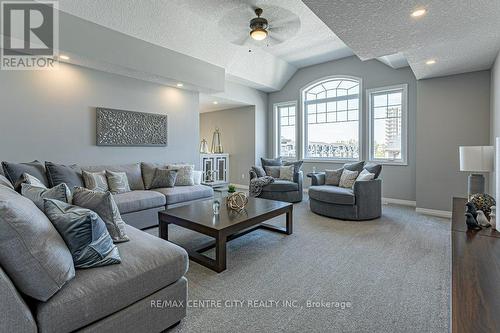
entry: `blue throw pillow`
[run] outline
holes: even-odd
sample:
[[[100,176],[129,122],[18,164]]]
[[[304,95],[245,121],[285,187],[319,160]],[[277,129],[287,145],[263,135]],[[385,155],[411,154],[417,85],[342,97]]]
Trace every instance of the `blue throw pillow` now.
[[[121,263],[121,259],[119,255],[118,248],[114,245],[103,221],[96,213],[88,209],[83,208],[52,199],[45,199],[44,204],[45,213],[64,240],[69,249],[72,254],[75,268],[87,268]]]

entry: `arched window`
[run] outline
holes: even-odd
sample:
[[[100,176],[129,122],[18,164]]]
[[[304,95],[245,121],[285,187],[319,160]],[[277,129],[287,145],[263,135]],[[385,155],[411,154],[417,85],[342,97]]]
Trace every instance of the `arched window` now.
[[[352,77],[333,77],[311,84],[302,91],[304,122],[304,158],[309,159],[352,160],[359,159],[360,133],[359,129],[360,109],[360,80]]]

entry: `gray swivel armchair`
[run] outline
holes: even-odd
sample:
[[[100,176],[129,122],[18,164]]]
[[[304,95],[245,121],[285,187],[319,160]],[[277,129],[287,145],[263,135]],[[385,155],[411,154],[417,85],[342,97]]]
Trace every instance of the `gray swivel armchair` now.
[[[344,188],[332,185],[325,185],[325,173],[311,174],[312,180],[312,184],[309,189],[310,208],[312,212],[329,217],[345,220],[352,220],[357,221],[374,219],[381,216],[382,208],[382,180],[378,178],[381,171],[381,165],[373,164],[368,164],[363,168],[375,174],[375,179],[367,181],[356,181],[352,189],[348,188]]]
[[[294,175],[294,181],[290,181],[277,179],[274,182],[263,187],[262,191],[258,198],[261,198],[287,202],[294,203],[302,201],[303,195],[303,173],[304,172],[300,171]],[[256,173],[252,170],[250,170],[250,180],[257,177]]]

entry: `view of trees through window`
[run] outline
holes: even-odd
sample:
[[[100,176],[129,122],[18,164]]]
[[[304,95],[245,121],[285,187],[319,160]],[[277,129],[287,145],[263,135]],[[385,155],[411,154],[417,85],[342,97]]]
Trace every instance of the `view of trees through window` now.
[[[334,78],[315,84],[304,91],[304,108],[306,125],[305,140],[305,157],[314,158],[337,159],[355,159],[359,158],[359,81],[348,78]]]

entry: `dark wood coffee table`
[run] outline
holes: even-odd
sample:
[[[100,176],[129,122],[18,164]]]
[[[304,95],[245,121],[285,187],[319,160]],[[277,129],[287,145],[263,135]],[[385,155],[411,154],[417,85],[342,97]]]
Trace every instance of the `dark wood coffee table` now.
[[[190,259],[217,272],[223,272],[226,268],[226,242],[237,238],[257,229],[264,229],[289,235],[292,234],[293,205],[285,202],[255,198],[250,198],[244,210],[239,212],[226,208],[225,198],[219,200],[221,204],[220,215],[213,215],[213,203],[215,199],[200,201],[159,212],[159,233],[161,238],[168,240],[168,224],[174,224],[212,237],[216,240],[192,249],[187,249]],[[267,224],[262,222],[286,213],[286,229]],[[215,246],[215,260],[201,254]]]

